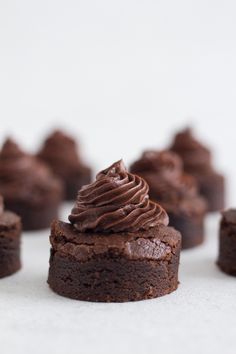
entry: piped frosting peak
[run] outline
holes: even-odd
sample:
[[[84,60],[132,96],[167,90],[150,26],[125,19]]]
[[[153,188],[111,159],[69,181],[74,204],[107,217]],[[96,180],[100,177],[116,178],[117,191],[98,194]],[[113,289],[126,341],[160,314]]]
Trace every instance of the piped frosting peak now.
[[[116,162],[106,169],[98,173],[96,177],[96,181],[81,188],[78,194],[77,200],[69,218],[70,222],[81,232],[88,231],[103,232],[134,232],[140,230],[145,230],[160,224],[168,225],[168,217],[164,209],[159,205],[149,200],[148,192],[149,188],[146,182],[142,178],[127,171],[122,160]]]

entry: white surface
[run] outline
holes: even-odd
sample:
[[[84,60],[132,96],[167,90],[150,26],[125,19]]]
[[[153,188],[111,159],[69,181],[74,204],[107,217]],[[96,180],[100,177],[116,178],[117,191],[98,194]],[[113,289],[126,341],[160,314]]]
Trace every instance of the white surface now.
[[[193,120],[197,133],[215,149],[215,162],[229,177],[229,191],[230,203],[236,204],[236,174],[235,153],[236,107],[235,103],[236,85],[236,23],[235,18],[236,4],[235,0],[147,0],[143,1],[131,0],[63,0],[0,0],[0,141],[8,134],[12,134],[26,147],[33,151],[37,149],[41,139],[52,126],[61,125],[82,139],[84,153],[96,171],[123,157],[126,163],[130,162],[145,148],[166,146],[171,132]],[[24,235],[23,250],[24,269],[16,275],[0,281],[0,354],[53,353],[110,354],[155,353],[168,354],[217,353],[235,354],[236,318],[236,288],[235,279],[220,273],[214,264],[216,257],[216,231],[214,226],[209,232],[207,244],[195,250],[183,253],[180,276],[181,284],[176,293],[157,300],[130,304],[90,304],[63,299],[53,294],[46,285],[48,254],[47,232],[34,235]]]
[[[9,132],[31,149],[36,149],[42,136],[54,125],[62,125],[82,139],[85,154],[93,164],[96,172],[122,157],[128,163],[138,155],[142,149],[150,147],[164,147],[175,129],[193,121],[198,132],[215,150],[216,164],[229,175],[231,203],[236,203],[236,186],[234,182],[236,177],[235,150],[236,84],[236,23],[235,19],[236,7],[235,0],[92,0],[42,0],[38,1],[24,0],[0,0],[0,123],[0,140]]]
[[[23,244],[23,269],[15,275],[1,280],[0,285],[0,336],[1,354],[23,354],[27,353],[42,354],[48,353],[93,354],[147,354],[190,354],[209,353],[220,354],[224,353],[235,354],[236,316],[236,288],[235,279],[220,272],[215,264],[217,253],[217,238],[218,216],[209,217],[207,224],[207,239],[204,245],[192,250],[182,252],[180,274],[180,285],[177,291],[162,298],[134,303],[116,304],[100,304],[75,301],[58,296],[49,289],[46,283],[49,253],[48,232],[44,232],[24,235]],[[68,210],[63,214],[66,217]]]

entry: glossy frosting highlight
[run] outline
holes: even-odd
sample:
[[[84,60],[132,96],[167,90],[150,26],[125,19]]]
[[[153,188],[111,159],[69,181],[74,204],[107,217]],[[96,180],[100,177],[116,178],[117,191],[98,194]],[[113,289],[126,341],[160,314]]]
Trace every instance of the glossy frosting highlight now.
[[[97,232],[121,232],[125,231],[130,232],[134,232],[140,230],[146,230],[161,224],[168,225],[168,217],[163,208],[159,205],[150,201],[148,193],[149,188],[146,182],[140,177],[132,174],[127,171],[122,160],[120,160],[98,174],[95,182],[85,186],[79,191],[76,203],[69,217],[70,222],[81,232],[91,230]]]

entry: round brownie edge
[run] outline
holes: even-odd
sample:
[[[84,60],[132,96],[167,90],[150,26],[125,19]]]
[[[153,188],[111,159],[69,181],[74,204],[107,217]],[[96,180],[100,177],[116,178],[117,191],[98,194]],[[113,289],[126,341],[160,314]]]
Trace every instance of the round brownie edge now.
[[[125,232],[119,233],[79,233],[71,224],[58,221],[52,223],[50,240],[51,244],[51,251],[48,281],[50,288],[60,295],[79,300],[102,302],[121,302],[142,300],[161,296],[176,290],[178,283],[178,275],[179,257],[181,245],[181,234],[173,228],[161,225],[147,230],[134,233]]]

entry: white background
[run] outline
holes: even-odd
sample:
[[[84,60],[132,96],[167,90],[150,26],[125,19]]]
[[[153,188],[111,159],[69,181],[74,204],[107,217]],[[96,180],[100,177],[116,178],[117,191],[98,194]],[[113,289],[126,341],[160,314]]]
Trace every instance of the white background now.
[[[122,157],[128,165],[145,148],[166,147],[174,130],[188,124],[193,124],[198,135],[214,148],[216,166],[227,174],[229,183],[229,204],[236,204],[235,124],[236,110],[235,100],[236,92],[236,5],[234,0],[162,0],[118,0],[63,0],[20,1],[0,0],[0,141],[8,134],[15,136],[28,150],[35,151],[44,135],[54,126],[63,126],[81,140],[84,155],[97,171]],[[219,353],[221,349],[230,354],[230,345],[235,327],[235,279],[224,276],[214,268],[216,253],[216,242],[208,243],[201,255],[200,248],[184,255],[187,265],[183,274],[182,286],[176,294],[150,302],[128,305],[88,305],[58,298],[49,292],[44,283],[47,266],[47,236],[41,239],[25,237],[25,267],[22,273],[0,282],[0,293],[6,301],[0,301],[0,328],[6,354],[11,353],[19,341],[23,351],[28,339],[30,348],[35,345],[34,351],[40,353],[40,345],[46,350],[48,341],[42,339],[47,332],[52,337],[49,346],[53,352],[61,353],[68,344],[72,353],[107,353],[111,341],[115,347],[114,353],[125,353],[125,348],[131,353],[175,353],[190,353],[189,349]],[[34,242],[39,248],[38,258],[33,258]],[[208,237],[216,238],[216,222],[213,234]],[[122,352],[117,349],[122,342]]]
[[[85,153],[96,170],[104,167],[121,157],[128,163],[136,157],[144,147],[165,147],[174,129],[193,123],[199,136],[215,149],[216,164],[229,175],[231,186],[235,192],[232,202],[236,203],[236,189],[233,184],[236,173],[235,155],[236,79],[236,6],[234,0],[162,0],[122,0],[118,1],[106,0],[53,0],[30,1],[0,0],[0,139],[7,134],[14,134],[18,140],[24,142],[27,148],[36,149],[41,138],[54,126],[64,126],[80,138]]]

